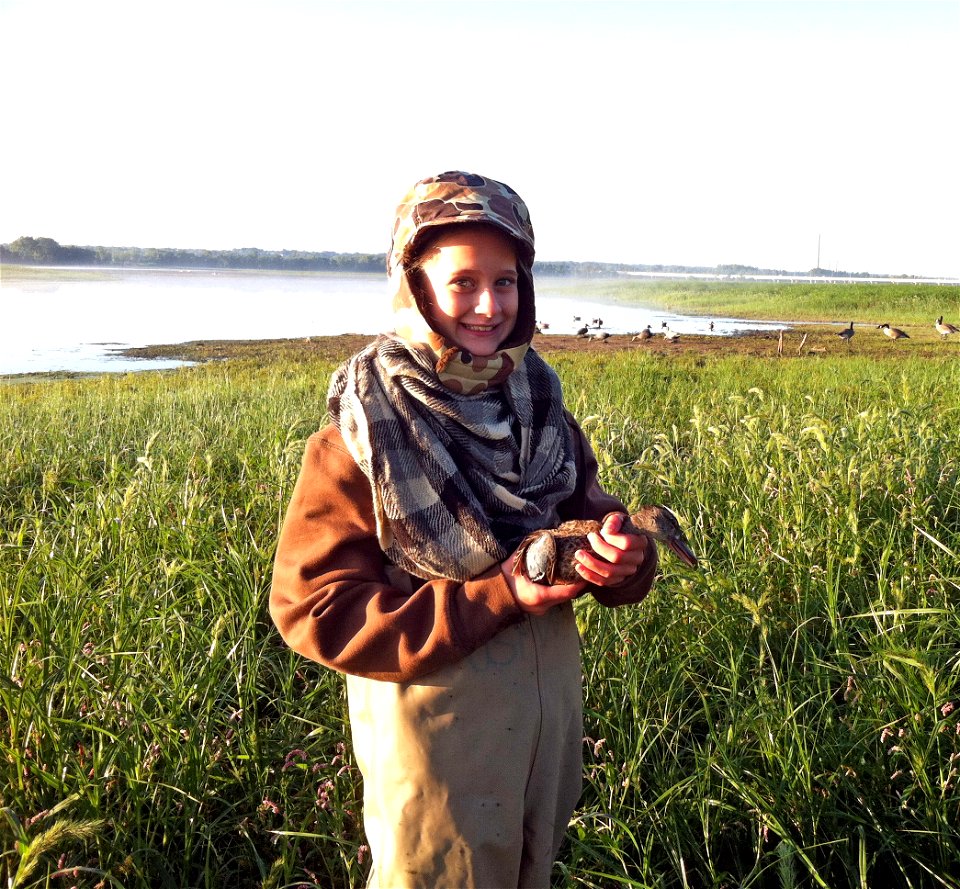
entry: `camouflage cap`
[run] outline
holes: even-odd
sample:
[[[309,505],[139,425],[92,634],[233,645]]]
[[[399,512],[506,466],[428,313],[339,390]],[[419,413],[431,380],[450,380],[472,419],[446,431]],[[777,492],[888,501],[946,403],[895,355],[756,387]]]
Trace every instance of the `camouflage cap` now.
[[[387,256],[388,273],[397,279],[393,305],[401,332],[414,327],[403,315],[412,310],[428,321],[424,295],[404,271],[424,241],[424,235],[440,226],[462,223],[483,223],[495,226],[510,236],[516,247],[519,281],[520,303],[514,329],[502,346],[512,346],[530,342],[534,332],[534,294],[532,270],[535,252],[534,233],[528,209],[516,191],[506,184],[481,175],[460,171],[450,171],[418,181],[397,207],[390,251]],[[432,345],[439,348],[439,340]]]
[[[534,255],[534,234],[528,209],[518,194],[508,185],[480,175],[457,171],[450,171],[418,181],[398,205],[387,269],[392,275],[416,250],[418,241],[424,231],[434,226],[468,222],[484,222],[498,226],[518,242],[519,257],[527,266],[532,266]]]

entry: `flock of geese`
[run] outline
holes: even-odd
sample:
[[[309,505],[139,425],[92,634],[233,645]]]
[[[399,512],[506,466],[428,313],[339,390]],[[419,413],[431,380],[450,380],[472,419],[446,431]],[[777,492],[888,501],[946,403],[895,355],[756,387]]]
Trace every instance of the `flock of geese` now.
[[[601,331],[602,323],[602,318],[594,318],[591,323],[594,328],[592,332],[590,327],[586,325],[581,326],[576,332],[577,337],[592,339],[598,341],[605,341],[612,335],[608,332]],[[680,334],[669,327],[668,323],[664,321],[661,326],[661,334],[668,342],[673,342],[679,339]],[[645,341],[656,335],[649,323],[645,328],[631,338],[631,341]],[[579,317],[575,317],[574,321],[580,321]],[[711,331],[714,325],[711,321]]]
[[[592,339],[598,341],[605,341],[612,335],[608,332],[595,329],[592,333],[587,326],[583,326],[577,332],[577,337]],[[679,339],[680,334],[670,328],[666,321],[661,324],[661,335],[669,342],[673,342]],[[635,342],[648,340],[656,335],[652,330],[651,325],[648,324],[641,332],[631,337],[631,341]],[[597,329],[602,325],[602,319],[594,319]]]
[[[611,334],[602,330],[603,322],[602,318],[592,318],[589,324],[583,323],[579,316],[574,316],[574,322],[581,325],[576,332],[576,336],[603,342],[610,338]],[[680,338],[680,334],[669,326],[668,322],[663,321],[659,332],[655,333],[650,324],[631,338],[631,342],[642,342],[659,335],[669,342],[677,342]],[[942,314],[936,321],[934,327],[943,340],[953,334],[960,334],[960,328],[950,323],[945,323]],[[876,326],[878,330],[882,330],[885,336],[893,340],[911,338],[904,330],[891,326],[888,322]],[[854,324],[852,320],[848,326],[837,334],[848,346],[854,335]],[[536,332],[542,333],[551,327],[548,323],[537,321]],[[714,331],[714,323],[710,321],[710,330]]]
[[[573,316],[574,323],[580,325],[574,334],[578,337],[603,342],[610,338],[611,334],[601,329],[603,325],[603,319],[599,317],[591,319],[589,324],[584,322],[580,316]],[[650,324],[644,329],[632,337],[631,341],[644,341],[661,334],[667,342],[675,342],[680,338],[680,334],[669,327],[665,320],[661,325],[661,330],[658,335],[654,333]],[[541,334],[550,329],[550,324],[546,322],[536,321],[536,332]],[[709,330],[714,331],[714,322],[710,321]]]
[[[934,325],[935,330],[940,334],[943,340],[951,335],[960,333],[960,328],[950,323],[945,323],[941,314]],[[892,327],[889,323],[877,324],[877,329],[883,331],[884,335],[893,340],[911,338],[903,329]],[[854,335],[854,322],[851,320],[848,327],[836,334],[848,344]]]

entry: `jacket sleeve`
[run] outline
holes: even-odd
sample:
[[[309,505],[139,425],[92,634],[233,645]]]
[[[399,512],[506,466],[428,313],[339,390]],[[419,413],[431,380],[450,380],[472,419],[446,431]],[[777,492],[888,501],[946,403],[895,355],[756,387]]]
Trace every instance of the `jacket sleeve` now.
[[[573,439],[578,468],[578,482],[574,494],[562,507],[560,516],[563,520],[580,518],[601,520],[610,512],[629,512],[621,501],[601,488],[598,479],[598,464],[592,448],[573,416],[568,413],[567,418]],[[611,587],[588,586],[584,592],[590,594],[602,605],[609,607],[638,603],[644,599],[652,587],[659,560],[657,548],[654,540],[647,538],[647,556],[634,575],[617,586]]]
[[[377,539],[369,483],[345,447],[338,431],[330,425],[309,438],[300,472],[279,536],[269,603],[271,617],[287,644],[302,655],[341,672],[393,682],[409,681],[465,657],[507,626],[524,617],[497,565],[469,581],[436,580],[427,582],[414,579],[411,590],[394,584],[396,569],[389,573]]]

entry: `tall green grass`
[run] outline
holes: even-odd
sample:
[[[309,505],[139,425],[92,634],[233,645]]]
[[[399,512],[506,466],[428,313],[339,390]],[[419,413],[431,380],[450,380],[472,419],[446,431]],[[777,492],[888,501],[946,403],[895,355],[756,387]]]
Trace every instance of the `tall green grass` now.
[[[896,885],[957,885],[960,878],[960,564],[960,409],[955,362],[891,368],[871,361],[756,363],[733,359],[703,367],[632,358],[590,370],[572,361],[566,375],[568,393],[600,453],[606,483],[634,503],[664,500],[682,515],[706,564],[699,576],[665,560],[665,576],[645,606],[612,612],[591,606],[581,610],[594,748],[586,747],[590,787],[571,837],[570,874],[587,885],[867,886],[892,873]]]
[[[644,353],[557,356],[568,399],[598,450],[604,483],[631,504],[661,500],[676,509],[705,563],[693,573],[664,554],[661,579],[644,605],[612,611],[579,603],[587,691],[586,787],[555,878],[558,886],[863,886],[891,873],[899,886],[960,885],[960,570],[960,421],[957,362],[783,361],[661,359]],[[9,886],[99,885],[132,887],[361,886],[368,863],[360,822],[360,781],[350,756],[343,686],[337,677],[287,651],[270,625],[266,605],[274,543],[307,435],[322,422],[329,364],[251,366],[231,363],[167,373],[8,387],[0,404],[0,802],[0,878]]]

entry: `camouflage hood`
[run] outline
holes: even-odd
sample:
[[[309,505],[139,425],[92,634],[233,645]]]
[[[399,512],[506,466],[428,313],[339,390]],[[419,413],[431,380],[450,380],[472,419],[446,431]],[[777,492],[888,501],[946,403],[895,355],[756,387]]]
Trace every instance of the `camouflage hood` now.
[[[506,350],[529,345],[535,325],[534,293],[532,270],[534,259],[534,234],[528,209],[518,194],[507,185],[484,176],[458,171],[450,171],[418,181],[398,205],[390,252],[387,258],[388,271],[395,288],[393,303],[397,333],[406,338],[423,339],[415,334],[429,318],[426,308],[427,296],[405,270],[423,244],[425,234],[441,226],[463,223],[486,223],[497,227],[510,236],[515,245],[518,267],[519,309],[514,329],[500,348]],[[439,358],[452,347],[435,331],[427,335],[427,342]]]

